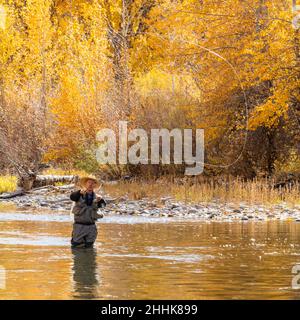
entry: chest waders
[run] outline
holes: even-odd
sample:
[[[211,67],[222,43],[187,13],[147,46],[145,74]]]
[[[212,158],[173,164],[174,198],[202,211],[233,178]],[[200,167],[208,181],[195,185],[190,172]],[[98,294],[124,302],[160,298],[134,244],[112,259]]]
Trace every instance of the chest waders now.
[[[95,222],[98,218],[102,218],[104,216],[97,213],[98,209],[98,205],[95,199],[96,197],[94,192],[93,194],[93,200],[92,205],[88,206],[85,201],[85,199],[81,196],[75,204],[72,209],[72,213],[74,214],[74,220],[72,236],[71,244],[74,247],[80,246],[91,247],[95,241],[97,237],[97,228]]]

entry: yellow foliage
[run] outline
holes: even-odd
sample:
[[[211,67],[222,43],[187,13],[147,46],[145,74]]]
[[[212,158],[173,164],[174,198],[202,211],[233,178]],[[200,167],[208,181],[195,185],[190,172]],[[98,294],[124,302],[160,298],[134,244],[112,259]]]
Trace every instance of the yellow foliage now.
[[[131,2],[105,0],[93,1],[50,1],[29,0],[25,1],[0,1],[0,89],[6,103],[16,108],[31,106],[45,114],[45,121],[51,125],[52,130],[46,143],[48,150],[44,155],[45,160],[62,160],[75,155],[81,146],[87,147],[94,142],[97,130],[102,127],[112,126],[123,114],[125,101],[130,101],[131,107],[125,117],[133,122],[138,121],[142,108],[146,108],[150,114],[153,106],[139,106],[139,99],[150,99],[163,97],[161,101],[170,101],[170,115],[184,113],[186,124],[206,128],[206,142],[214,141],[232,127],[243,129],[246,125],[246,108],[250,109],[249,129],[254,130],[259,127],[277,127],[280,118],[286,116],[291,107],[291,100],[299,99],[299,32],[292,27],[292,14],[289,0],[261,1],[246,0],[210,1],[186,0],[181,1],[165,0],[154,1],[146,0],[136,0]],[[248,106],[243,95],[254,88],[262,87],[267,82],[270,86],[270,91],[263,100],[252,101]],[[121,67],[122,75],[116,72],[117,67]],[[124,98],[120,104],[118,94]]]
[[[7,192],[11,192],[16,190],[17,182],[17,177],[15,176],[6,175],[4,176],[0,176],[0,193]]]

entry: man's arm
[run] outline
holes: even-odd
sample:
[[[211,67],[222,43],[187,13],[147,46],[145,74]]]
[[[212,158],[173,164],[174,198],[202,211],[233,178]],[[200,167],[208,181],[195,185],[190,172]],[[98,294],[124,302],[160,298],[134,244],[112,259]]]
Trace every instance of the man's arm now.
[[[76,202],[79,201],[81,194],[79,189],[78,191],[72,192],[70,196],[70,198],[71,200]]]

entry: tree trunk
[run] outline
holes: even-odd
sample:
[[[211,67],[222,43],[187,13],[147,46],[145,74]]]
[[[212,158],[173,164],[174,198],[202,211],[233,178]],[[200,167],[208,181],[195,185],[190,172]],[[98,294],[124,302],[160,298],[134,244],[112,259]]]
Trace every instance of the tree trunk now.
[[[275,144],[274,146],[275,140],[275,136],[274,132],[269,131],[267,134],[268,143],[267,154],[267,169],[268,177],[272,177],[273,174],[275,170],[275,165],[276,155]]]
[[[37,188],[45,186],[54,185],[57,183],[66,183],[70,184],[71,183],[76,183],[78,180],[78,176],[76,175],[66,175],[62,176],[56,175],[37,175],[32,185],[33,188]]]

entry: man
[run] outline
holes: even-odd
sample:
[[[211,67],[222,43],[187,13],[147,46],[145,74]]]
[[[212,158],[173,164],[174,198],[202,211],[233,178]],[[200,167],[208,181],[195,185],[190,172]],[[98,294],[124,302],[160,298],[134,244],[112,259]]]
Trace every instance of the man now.
[[[92,247],[97,237],[97,228],[95,223],[98,218],[103,218],[103,214],[98,214],[98,209],[106,206],[105,200],[98,195],[94,192],[95,189],[100,188],[100,184],[95,178],[89,177],[84,177],[79,180],[79,185],[81,189],[71,193],[70,199],[76,203],[72,209],[72,213],[74,214],[74,220],[72,236],[71,243],[72,247],[83,247],[87,248]]]

